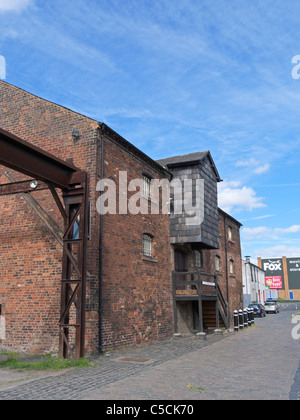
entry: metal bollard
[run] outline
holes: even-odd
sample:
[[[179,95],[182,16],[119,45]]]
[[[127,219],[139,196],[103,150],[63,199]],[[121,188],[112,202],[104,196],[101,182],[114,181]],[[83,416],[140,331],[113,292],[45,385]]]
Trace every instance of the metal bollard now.
[[[252,325],[252,313],[251,308],[248,307],[247,309],[248,315],[248,327],[251,327]]]
[[[239,313],[239,328],[241,331],[244,327],[243,320],[243,312],[240,308]]]
[[[247,328],[248,326],[248,315],[246,307],[243,312],[244,316],[244,328]]]
[[[251,308],[251,313],[252,325],[256,324],[255,323],[254,314],[254,308]]]
[[[239,331],[239,315],[237,310],[235,310],[234,313],[234,331],[237,332]]]

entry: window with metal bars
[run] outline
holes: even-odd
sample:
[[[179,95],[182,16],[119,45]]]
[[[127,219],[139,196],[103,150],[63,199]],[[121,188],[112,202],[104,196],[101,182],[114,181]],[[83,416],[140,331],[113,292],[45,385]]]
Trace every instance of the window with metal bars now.
[[[201,268],[202,266],[202,253],[200,251],[196,250],[195,253],[195,262],[196,268]]]
[[[151,178],[145,175],[143,175],[143,196],[148,199],[151,199]]]
[[[152,257],[153,255],[153,238],[150,236],[146,234],[144,234],[143,237],[143,255],[148,257]]]

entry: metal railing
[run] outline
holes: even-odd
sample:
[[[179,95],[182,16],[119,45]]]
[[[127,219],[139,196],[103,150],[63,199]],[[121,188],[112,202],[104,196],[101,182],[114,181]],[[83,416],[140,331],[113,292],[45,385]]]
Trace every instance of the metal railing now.
[[[220,328],[220,314],[226,328],[229,328],[229,315],[228,304],[225,300],[218,283],[218,278],[217,274],[202,273],[199,269],[198,271],[182,272],[174,271],[172,275],[173,279],[173,287],[175,327],[177,333],[177,315],[176,300],[177,300],[186,296],[188,298],[192,296],[195,301],[197,296],[199,311],[199,332],[203,332],[203,317],[202,302],[203,298],[208,297],[207,293],[203,293],[203,286],[209,286],[214,288],[215,294],[210,296],[215,296],[216,302],[216,320],[217,328]],[[211,282],[202,280],[207,277],[215,279]]]

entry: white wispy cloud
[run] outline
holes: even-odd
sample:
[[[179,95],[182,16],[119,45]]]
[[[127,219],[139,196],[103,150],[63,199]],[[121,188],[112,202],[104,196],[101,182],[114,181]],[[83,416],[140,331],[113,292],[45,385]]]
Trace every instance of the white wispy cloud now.
[[[294,225],[288,228],[275,228],[274,231],[275,234],[282,234],[295,233],[300,232],[300,225]]]
[[[33,4],[33,0],[0,0],[0,13],[7,12],[19,12],[25,9],[29,6]]]
[[[262,197],[258,197],[256,193],[253,188],[245,186],[241,186],[240,182],[232,181],[234,182],[225,181],[219,184],[219,206],[225,211],[230,213],[234,208],[237,212],[242,209],[251,211],[255,209],[266,207]]]
[[[272,240],[277,239],[282,236],[285,235],[292,234],[300,232],[300,225],[294,225],[287,228],[268,227],[264,226],[254,227],[253,228],[245,227],[242,230],[242,234],[243,238],[247,240],[252,239],[263,239]]]
[[[249,218],[245,219],[240,219],[240,222],[244,222],[251,221],[259,220],[271,218],[277,216],[276,214],[265,214],[267,215],[263,215]]]
[[[265,238],[269,238],[272,232],[272,229],[269,228],[264,226],[259,226],[261,227],[256,227],[252,228],[244,227],[242,230],[242,234],[244,239],[251,239],[253,238],[258,239]]]
[[[253,172],[254,173],[260,175],[269,171],[271,167],[272,166],[268,163],[262,163],[258,160],[252,157],[252,158],[244,160],[239,160],[236,164],[235,166],[241,168],[246,168]]]
[[[260,175],[265,173],[269,171],[270,169],[270,164],[267,163],[261,166],[259,166],[253,170],[254,173]]]
[[[256,166],[257,164],[257,160],[252,157],[253,158],[251,158],[244,160],[240,160],[236,162],[235,166],[238,167],[247,167],[247,168],[252,166]]]
[[[278,245],[266,247],[255,249],[254,253],[256,258],[260,257],[264,259],[267,258],[280,258],[284,256],[289,257],[299,257],[300,255],[300,247],[298,246],[291,246],[283,244],[279,244],[281,245]]]

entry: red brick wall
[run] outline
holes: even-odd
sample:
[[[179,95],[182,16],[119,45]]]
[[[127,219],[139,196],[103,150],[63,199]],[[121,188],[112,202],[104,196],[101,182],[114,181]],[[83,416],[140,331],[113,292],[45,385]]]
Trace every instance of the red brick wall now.
[[[166,337],[173,333],[172,295],[170,273],[169,216],[116,216],[106,215],[103,222],[103,348],[156,340]],[[0,297],[7,328],[6,341],[0,344],[2,348],[30,353],[56,352],[58,345],[58,322],[60,309],[61,247],[26,202],[19,195],[0,199]],[[73,159],[75,165],[88,172],[90,177],[91,229],[88,246],[87,269],[88,274],[86,344],[87,352],[95,352],[98,348],[99,241],[100,217],[96,210],[96,202],[99,195],[96,191],[96,185],[101,173],[101,144],[98,122],[32,95],[0,80],[0,127],[63,159]],[[118,178],[118,170],[129,170],[128,180],[142,177],[142,170],[153,171],[143,160],[126,151],[116,142],[105,138],[105,177]],[[62,220],[48,191],[31,194],[61,226]],[[152,234],[154,238],[157,261],[145,261],[142,256],[142,236],[145,231]],[[7,169],[0,166],[1,183],[8,183],[4,173]],[[73,129],[79,130],[81,138],[75,142],[72,137]],[[9,170],[9,175],[19,180],[24,177]],[[163,176],[154,172],[154,176]]]
[[[105,215],[103,220],[104,226],[103,251],[103,330],[104,348],[114,347],[120,345],[148,342],[168,337],[173,334],[173,313],[170,256],[169,217],[157,215],[128,215]],[[123,150],[114,143],[105,139],[105,162],[104,177],[115,180],[118,188],[119,171],[128,171],[128,183],[133,179],[141,179],[144,171],[149,172],[157,179],[165,176],[131,154]],[[154,237],[154,256],[152,260],[143,257],[142,240],[144,232],[150,234]],[[133,193],[128,193],[128,200]]]
[[[4,197],[0,199],[0,274],[1,278],[0,293],[0,301],[6,321],[6,340],[2,345],[11,350],[35,353],[49,351],[57,352],[58,343],[58,324],[60,309],[60,292],[62,248],[35,213],[20,195]],[[4,82],[0,81],[0,127],[65,160],[72,158],[75,165],[85,170],[90,174],[91,190],[90,196],[92,204],[96,202],[96,159],[97,153],[98,123],[69,110],[41,99]],[[92,241],[89,242],[88,261],[89,280],[88,285],[88,310],[91,310],[90,300],[94,292],[91,288],[98,277],[97,250],[93,248],[92,243],[98,236],[95,222],[92,231]],[[62,219],[49,192],[36,192],[31,195],[62,227]],[[0,167],[1,183],[9,182],[3,173],[7,170],[16,181],[25,177],[7,168]],[[93,341],[95,333],[89,329],[89,319],[93,314],[87,313],[88,344]],[[72,136],[73,129],[80,130],[81,139],[74,143]]]

